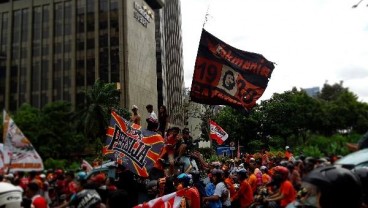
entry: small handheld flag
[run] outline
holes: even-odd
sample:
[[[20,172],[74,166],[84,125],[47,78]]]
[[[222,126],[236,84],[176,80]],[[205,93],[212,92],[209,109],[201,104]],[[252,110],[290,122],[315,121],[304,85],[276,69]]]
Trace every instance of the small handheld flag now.
[[[215,122],[211,120],[210,121],[210,137],[211,139],[216,141],[218,145],[222,145],[224,141],[228,138],[228,134],[223,130],[221,126],[220,126]]]

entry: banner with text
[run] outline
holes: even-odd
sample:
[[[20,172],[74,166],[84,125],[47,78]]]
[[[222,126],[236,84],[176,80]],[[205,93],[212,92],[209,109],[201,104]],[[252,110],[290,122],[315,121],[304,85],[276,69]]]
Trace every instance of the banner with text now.
[[[128,169],[139,176],[148,177],[149,170],[154,166],[164,145],[164,140],[160,134],[143,129],[138,125],[129,122],[114,112],[111,113],[112,116],[109,127],[106,134],[107,134],[106,144],[103,148],[103,154],[111,157],[118,163],[124,165]]]
[[[31,143],[24,135],[7,113],[3,110],[3,117],[4,121],[3,122],[4,134],[3,153],[4,165],[5,169],[10,168],[10,171],[40,171],[44,169],[42,159],[37,152]]]
[[[244,109],[248,111],[255,105],[257,100],[261,97],[265,90],[274,68],[274,64],[259,54],[239,50],[225,43],[203,29],[198,50],[190,93],[191,100],[198,103],[214,105],[228,105],[238,109]]]

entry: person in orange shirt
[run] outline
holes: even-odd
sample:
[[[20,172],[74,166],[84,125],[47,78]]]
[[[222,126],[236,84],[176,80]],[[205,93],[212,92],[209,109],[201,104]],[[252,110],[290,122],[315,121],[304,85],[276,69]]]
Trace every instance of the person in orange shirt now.
[[[226,185],[229,190],[230,194],[230,197],[232,197],[236,192],[233,179],[230,177],[230,173],[228,168],[229,167],[225,166],[221,169],[224,171],[224,175],[225,179],[224,181]]]
[[[254,173],[254,168],[255,167],[251,166],[249,168],[250,175],[248,179],[247,180],[252,189],[252,190],[254,194],[257,190],[257,178],[255,174]]]
[[[188,207],[195,208],[200,208],[200,195],[196,187],[192,186],[193,180],[192,182],[192,177],[190,174],[182,173],[177,178],[179,183],[177,187],[178,192],[180,190],[185,189],[184,196]]]
[[[179,133],[180,133],[180,129],[178,127],[174,127],[172,128],[167,130],[167,135],[165,139],[165,144],[161,151],[159,156],[159,160],[155,163],[155,167],[161,170],[162,169],[163,169],[162,163],[164,162],[166,157],[167,157],[170,165],[170,173],[173,173],[174,166],[175,160],[174,156],[175,158],[176,147],[179,140],[181,139]]]
[[[288,179],[289,174],[289,170],[285,167],[281,166],[276,166],[274,169],[275,173],[274,171],[273,179],[280,179],[280,185],[279,192],[276,194],[272,196],[265,199],[266,202],[279,202],[281,208],[285,208],[289,203],[293,202],[296,198],[296,192],[292,184]]]
[[[285,149],[285,159],[287,159],[289,161],[295,160],[294,159],[292,152],[292,151],[289,146],[286,146]]]
[[[238,191],[231,197],[231,203],[235,205],[236,201],[238,202],[240,208],[248,208],[252,203],[254,199],[253,196],[253,192],[251,187],[247,180],[248,176],[247,175],[247,171],[243,168],[236,171],[238,179],[239,183],[240,181],[240,186]]]
[[[268,173],[268,168],[265,166],[261,166],[260,169],[262,173],[262,184],[265,185],[266,185],[271,182],[272,178],[271,177]]]

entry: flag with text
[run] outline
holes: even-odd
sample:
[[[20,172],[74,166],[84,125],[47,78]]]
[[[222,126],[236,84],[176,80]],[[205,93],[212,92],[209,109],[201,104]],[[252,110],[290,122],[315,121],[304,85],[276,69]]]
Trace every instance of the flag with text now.
[[[106,144],[103,148],[103,154],[112,158],[119,164],[124,165],[127,169],[140,176],[147,177],[150,170],[155,164],[164,145],[164,140],[161,135],[155,132],[149,131],[136,124],[131,123],[112,111],[110,124],[107,130],[107,135]]]
[[[257,100],[261,97],[265,90],[274,68],[274,64],[259,54],[243,51],[235,48],[222,41],[203,29],[197,54],[190,94],[191,101],[204,104],[215,105],[227,105],[238,109],[242,109],[248,111],[253,108]]]
[[[210,137],[211,139],[216,141],[218,145],[222,145],[227,138],[228,138],[228,134],[223,130],[221,126],[220,126],[215,122],[211,120],[210,121]]]
[[[5,169],[9,169],[12,171],[42,171],[44,168],[42,159],[37,152],[31,143],[28,139],[17,126],[11,117],[3,110],[3,126],[4,130],[3,135],[4,135],[3,152],[3,160]]]

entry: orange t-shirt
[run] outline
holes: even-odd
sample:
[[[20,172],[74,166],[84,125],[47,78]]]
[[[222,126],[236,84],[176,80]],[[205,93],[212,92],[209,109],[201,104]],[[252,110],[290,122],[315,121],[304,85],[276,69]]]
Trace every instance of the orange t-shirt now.
[[[185,192],[185,197],[187,201],[190,201],[190,207],[193,208],[200,208],[200,196],[198,190],[194,187],[192,187],[188,189]]]
[[[255,174],[251,174],[248,179],[248,182],[252,189],[252,190],[254,194],[257,190],[257,176],[256,178]]]
[[[292,155],[292,153],[288,151],[285,152],[285,157],[289,160]]]
[[[280,206],[283,208],[287,206],[290,203],[296,199],[296,192],[292,184],[289,180],[287,180],[283,182],[280,187],[280,191],[281,193],[284,197],[280,202]]]
[[[271,183],[272,178],[266,173],[265,172],[262,176],[262,183],[265,185],[269,183],[270,181]]]
[[[232,196],[231,202],[237,199],[239,199],[239,200],[241,207],[241,208],[245,208],[249,207],[252,203],[254,199],[253,196],[253,192],[251,187],[247,180],[246,179],[241,182],[238,192],[237,191],[233,198]]]
[[[230,197],[234,196],[234,195],[236,192],[233,181],[232,179],[228,177],[229,178],[226,178],[224,182],[225,182],[226,185],[229,190],[230,194]]]

